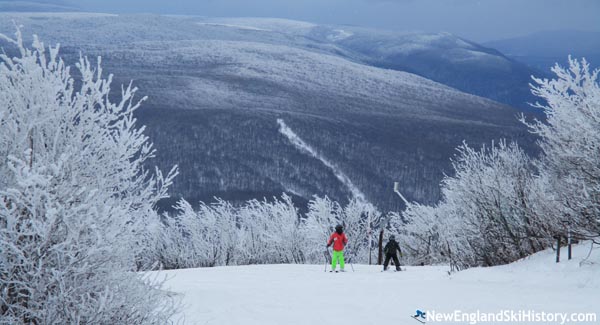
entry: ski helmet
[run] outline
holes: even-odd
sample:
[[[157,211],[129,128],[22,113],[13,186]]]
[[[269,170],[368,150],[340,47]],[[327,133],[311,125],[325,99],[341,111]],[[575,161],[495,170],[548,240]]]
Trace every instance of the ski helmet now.
[[[337,224],[335,228],[336,232],[340,233],[343,232],[343,226],[341,224]]]
[[[390,235],[389,239],[391,240],[395,240],[395,235]]]

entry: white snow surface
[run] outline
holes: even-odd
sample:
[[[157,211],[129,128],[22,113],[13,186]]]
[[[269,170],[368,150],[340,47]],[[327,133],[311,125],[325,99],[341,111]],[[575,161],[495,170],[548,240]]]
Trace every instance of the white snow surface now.
[[[335,29],[337,30],[333,30],[331,34],[330,33],[327,37],[330,41],[334,41],[334,42],[343,40],[348,38],[354,35],[354,33],[347,31],[339,29]]]
[[[325,265],[260,265],[164,271],[169,278],[166,285],[168,289],[182,295],[185,308],[178,321],[188,324],[345,324],[420,324],[410,318],[417,309],[440,312],[498,312],[502,310],[533,310],[537,312],[595,313],[600,317],[600,249],[597,245],[587,263],[580,263],[589,253],[589,243],[574,247],[574,260],[566,261],[566,249],[562,250],[563,261],[557,265],[554,261],[554,252],[547,250],[509,265],[486,268],[476,268],[448,275],[448,266],[408,266],[404,272],[380,272],[380,266],[354,265],[355,273],[348,264],[346,273],[334,273],[324,272]],[[461,324],[445,322],[428,322],[428,324]]]

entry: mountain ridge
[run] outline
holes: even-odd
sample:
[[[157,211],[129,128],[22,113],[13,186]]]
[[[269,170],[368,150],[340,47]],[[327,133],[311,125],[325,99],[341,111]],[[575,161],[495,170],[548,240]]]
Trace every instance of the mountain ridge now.
[[[402,181],[404,194],[411,200],[433,204],[439,197],[439,182],[450,170],[450,159],[455,153],[454,148],[466,140],[475,147],[499,138],[519,139],[526,148],[532,148],[532,138],[516,118],[518,110],[475,95],[471,95],[411,73],[375,67],[363,63],[351,52],[328,43],[321,43],[302,36],[265,31],[267,26],[249,26],[265,30],[243,29],[214,25],[199,25],[197,18],[166,17],[154,15],[36,14],[14,14],[26,26],[25,35],[37,32],[46,43],[59,41],[63,44],[61,54],[68,63],[74,63],[81,51],[90,57],[101,55],[104,70],[115,75],[115,85],[132,81],[148,99],[137,113],[138,120],[158,150],[154,163],[165,170],[178,163],[181,173],[172,188],[174,199],[185,197],[189,202],[210,201],[216,195],[235,201],[274,196],[287,192],[295,193],[295,200],[304,201],[315,195],[326,195],[343,203],[351,194],[335,175],[319,161],[300,152],[280,134],[276,119],[282,119],[305,141],[342,170],[369,200],[384,210],[399,208],[401,204],[391,189],[394,181]],[[14,27],[1,19],[0,30],[5,33]],[[303,24],[294,33],[305,33]]]
[[[592,64],[592,68],[596,67],[600,67],[600,32],[588,31],[566,30],[557,30],[553,31],[542,31],[518,37],[503,39],[484,43],[484,45],[500,49],[503,53],[512,58],[520,61],[542,71],[547,71],[557,63],[564,66],[567,61],[567,57],[570,55],[576,58],[585,58]]]

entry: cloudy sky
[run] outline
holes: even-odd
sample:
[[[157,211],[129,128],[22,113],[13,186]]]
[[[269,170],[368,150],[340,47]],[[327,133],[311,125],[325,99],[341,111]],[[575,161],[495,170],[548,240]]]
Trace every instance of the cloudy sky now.
[[[478,41],[506,38],[542,30],[556,30],[560,29],[600,31],[600,0],[595,0],[61,0],[68,1],[85,10],[111,12],[142,12],[203,15],[208,16],[244,16],[288,18],[310,21],[318,23],[345,24],[401,30],[420,31],[446,31]]]

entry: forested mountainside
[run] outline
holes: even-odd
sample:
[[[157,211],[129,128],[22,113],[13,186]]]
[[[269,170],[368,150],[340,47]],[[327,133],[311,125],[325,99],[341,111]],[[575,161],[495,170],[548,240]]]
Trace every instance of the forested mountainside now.
[[[62,54],[68,62],[76,60],[81,52],[91,57],[102,56],[104,70],[114,74],[116,83],[128,83],[130,79],[149,98],[138,112],[138,118],[159,151],[154,162],[164,169],[178,163],[181,172],[172,188],[173,196],[196,202],[218,196],[234,200],[277,195],[287,191],[300,199],[307,199],[316,194],[329,196],[342,202],[351,194],[327,166],[299,151],[278,131],[277,119],[281,118],[301,137],[348,175],[370,200],[383,209],[397,209],[400,203],[391,188],[394,181],[400,181],[407,197],[418,202],[431,203],[439,200],[439,182],[450,169],[450,159],[464,140],[475,147],[502,138],[515,139],[531,150],[531,138],[516,118],[519,111],[487,99],[468,94],[410,73],[381,68],[365,63],[367,55],[335,43],[342,38],[313,37],[314,29],[306,31],[312,24],[277,20],[263,20],[261,24],[245,25],[209,22],[198,18],[145,15],[122,16],[87,14],[1,14],[0,32],[11,33],[14,28],[8,21],[14,18],[24,25],[24,34],[38,33],[47,41],[62,41]]]

